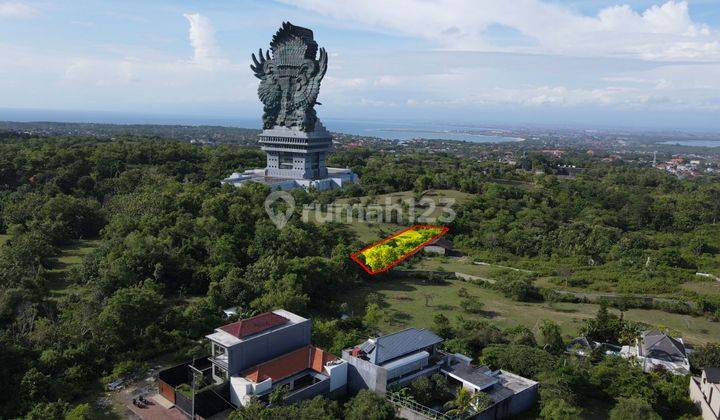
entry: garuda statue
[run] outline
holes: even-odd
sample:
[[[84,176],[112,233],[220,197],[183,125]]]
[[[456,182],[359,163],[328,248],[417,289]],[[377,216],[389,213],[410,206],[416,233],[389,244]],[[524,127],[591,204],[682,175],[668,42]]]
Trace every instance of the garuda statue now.
[[[252,54],[254,64],[250,66],[256,77],[261,80],[257,94],[264,105],[263,124],[264,129],[270,129],[276,126],[295,127],[302,131],[313,132],[317,119],[314,106],[319,93],[320,83],[327,71],[327,54],[322,47],[316,60],[318,47],[311,30],[285,22],[273,37],[269,50],[263,55],[262,48],[258,52],[258,57]]]

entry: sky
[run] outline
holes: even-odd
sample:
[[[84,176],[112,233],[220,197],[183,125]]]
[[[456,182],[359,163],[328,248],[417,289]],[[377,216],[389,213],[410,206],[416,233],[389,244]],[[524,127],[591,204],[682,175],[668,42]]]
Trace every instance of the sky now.
[[[258,81],[249,69],[251,53],[266,47],[283,20],[313,29],[317,43],[329,52],[329,67],[320,92],[318,114],[323,119],[436,121],[481,124],[545,124],[720,131],[720,0],[512,0],[308,0],[98,1],[0,0],[0,120],[9,109],[96,111],[153,115],[184,115],[199,118],[258,118],[263,110],[256,94]]]

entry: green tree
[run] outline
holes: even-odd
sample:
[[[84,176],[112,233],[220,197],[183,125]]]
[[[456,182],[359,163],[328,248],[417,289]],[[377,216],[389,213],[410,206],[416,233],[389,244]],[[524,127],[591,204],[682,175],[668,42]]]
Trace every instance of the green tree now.
[[[495,369],[504,369],[526,377],[534,377],[541,372],[551,369],[556,365],[557,359],[552,355],[540,349],[521,345],[506,345],[494,344],[483,349],[481,360],[486,364]]]
[[[119,289],[108,299],[97,319],[97,334],[101,341],[110,348],[118,351],[143,349],[147,347],[148,327],[156,324],[159,315],[163,308],[163,297],[158,291],[158,285],[151,281],[145,281],[140,285]]]
[[[608,356],[590,370],[590,381],[592,385],[603,392],[611,398],[639,398],[647,401],[654,402],[655,398],[654,390],[649,385],[649,379],[644,373],[641,368],[637,366],[631,361],[622,358],[618,356]]]
[[[395,419],[395,410],[392,404],[384,398],[377,395],[373,392],[369,390],[361,390],[358,394],[345,404],[345,420],[391,420]]]
[[[444,407],[450,409],[445,413],[451,416],[460,416],[473,411],[481,412],[493,404],[493,402],[490,396],[482,392],[477,392],[473,393],[462,387],[457,389],[458,390],[454,399],[445,403]]]
[[[561,338],[560,327],[555,323],[548,320],[544,320],[540,326],[540,329],[544,345],[543,348],[550,353],[558,355],[564,352],[565,348],[562,337]]]
[[[581,409],[570,404],[563,399],[557,398],[543,403],[540,413],[540,418],[547,420],[578,420],[582,418],[581,415],[582,411]]]
[[[23,417],[28,420],[37,420],[60,419],[64,418],[69,409],[69,405],[61,401],[56,402],[42,402],[37,404]]]
[[[720,366],[720,343],[709,343],[696,347],[694,352],[690,354],[689,358],[692,368],[699,372],[703,369],[710,367],[716,367]]]
[[[289,393],[289,386],[284,385],[282,386],[278,386],[273,389],[268,398],[269,403],[273,405],[279,405],[283,403],[286,397]]]
[[[363,318],[363,322],[366,326],[372,330],[377,331],[380,323],[383,317],[383,312],[380,308],[376,303],[370,303],[366,306],[365,313]]]
[[[85,403],[76,406],[65,415],[65,420],[92,420],[93,418],[92,410],[90,404]]]
[[[436,313],[433,317],[433,328],[436,333],[440,336],[446,339],[453,337],[453,330],[449,320],[446,316],[441,313]]]
[[[588,337],[596,341],[610,343],[619,343],[619,338],[623,330],[623,321],[617,316],[609,312],[606,304],[602,302],[595,318],[587,320],[581,331]]]
[[[660,420],[661,418],[652,408],[652,406],[645,400],[638,398],[621,398],[609,413],[609,420]]]

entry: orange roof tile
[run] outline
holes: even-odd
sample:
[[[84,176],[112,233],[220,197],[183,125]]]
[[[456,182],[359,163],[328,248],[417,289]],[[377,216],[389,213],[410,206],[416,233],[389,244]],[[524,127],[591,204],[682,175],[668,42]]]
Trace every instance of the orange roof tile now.
[[[259,315],[232,323],[219,327],[222,330],[236,337],[241,338],[264,331],[278,325],[284,324],[289,321],[288,319],[272,312],[267,312]]]
[[[311,345],[309,345],[258,365],[242,373],[245,378],[256,383],[261,382],[269,378],[274,381],[278,381],[301,372],[307,369],[311,369],[322,374],[324,365],[329,362],[337,359],[334,355]]]

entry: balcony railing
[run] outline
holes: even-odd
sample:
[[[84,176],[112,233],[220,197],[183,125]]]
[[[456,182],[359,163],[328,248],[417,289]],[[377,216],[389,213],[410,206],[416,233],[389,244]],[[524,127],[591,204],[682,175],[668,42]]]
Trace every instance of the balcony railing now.
[[[223,356],[210,357],[209,359],[212,363],[221,368],[225,370],[228,370],[228,361],[227,356],[223,355]]]

